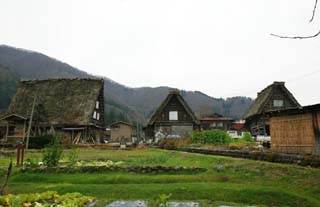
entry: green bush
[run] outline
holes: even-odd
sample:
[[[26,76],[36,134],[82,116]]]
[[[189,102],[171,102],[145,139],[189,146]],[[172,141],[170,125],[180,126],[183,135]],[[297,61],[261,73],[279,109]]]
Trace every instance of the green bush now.
[[[228,144],[232,142],[232,139],[230,135],[224,131],[220,130],[208,130],[200,132],[195,132],[192,134],[191,141],[194,143],[211,144],[221,146],[219,145],[224,145]]]
[[[50,134],[44,134],[46,135],[42,135],[34,137],[30,137],[29,140],[29,148],[32,149],[42,149],[47,145],[51,143],[54,139],[55,138],[54,135]]]
[[[177,140],[173,138],[164,138],[163,140],[162,138],[158,144],[158,146],[161,150],[162,149],[172,150],[177,149]]]
[[[57,194],[57,192],[51,191],[50,191],[42,193],[26,194],[13,195],[11,194],[3,196],[0,196],[0,206],[5,206],[9,207],[14,206],[44,206],[42,207],[49,206],[55,207],[62,206],[77,206],[79,207],[84,206],[88,206],[89,204],[93,204],[95,198],[87,196],[83,196],[82,194],[78,193],[69,193],[62,195]]]
[[[73,149],[69,151],[67,155],[68,163],[69,166],[72,167],[76,165],[79,157],[78,156],[77,152],[75,148],[73,148]]]
[[[244,133],[243,137],[242,138],[243,140],[249,143],[254,143],[254,140],[250,133]]]
[[[45,148],[43,154],[43,164],[48,167],[54,167],[58,166],[59,162],[62,158],[63,150],[63,148],[60,142],[60,140],[58,136],[56,136],[52,142],[48,145]]]

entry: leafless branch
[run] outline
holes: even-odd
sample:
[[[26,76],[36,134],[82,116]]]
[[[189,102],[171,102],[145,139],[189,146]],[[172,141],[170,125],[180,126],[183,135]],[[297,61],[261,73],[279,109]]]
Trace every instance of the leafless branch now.
[[[319,0],[315,0],[314,8],[313,11],[311,19],[310,18],[309,22],[312,22],[314,19],[317,7],[318,1]]]
[[[270,35],[280,38],[293,39],[305,39],[314,38],[320,35],[320,31],[316,33],[316,34],[308,36],[285,36],[274,34],[271,33]]]
[[[279,38],[292,39],[307,39],[314,38],[320,35],[320,31],[316,33],[316,34],[308,36],[284,36],[270,33],[272,34],[269,35],[274,36]],[[318,3],[318,0],[315,0],[315,2],[313,10],[311,19],[308,21],[311,22],[313,21],[315,16]]]
[[[11,160],[7,171],[6,175],[4,179],[4,182],[0,190],[0,196],[4,194],[4,191],[7,186],[9,178],[11,174],[12,170],[12,160]]]

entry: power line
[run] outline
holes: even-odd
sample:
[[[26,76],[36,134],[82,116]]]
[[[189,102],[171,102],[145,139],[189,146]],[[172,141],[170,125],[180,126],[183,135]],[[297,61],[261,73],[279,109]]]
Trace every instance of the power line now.
[[[313,75],[317,73],[320,73],[320,69],[319,69],[315,71],[312,71],[314,72],[304,74],[292,79],[285,81],[288,82],[292,82],[300,80],[309,76]]]
[[[296,77],[291,79],[285,80],[286,83],[290,83],[306,78],[315,74],[320,73],[320,69],[319,69],[317,70],[316,70],[312,72],[300,75]],[[240,93],[239,92],[236,94],[244,94],[242,95],[233,95],[227,97],[242,96],[247,96],[247,94],[256,93],[254,92],[258,92],[261,90],[247,90],[249,91],[245,91]]]

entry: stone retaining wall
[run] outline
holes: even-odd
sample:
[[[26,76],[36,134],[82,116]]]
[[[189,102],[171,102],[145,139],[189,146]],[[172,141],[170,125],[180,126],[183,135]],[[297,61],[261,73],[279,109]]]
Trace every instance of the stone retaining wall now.
[[[178,166],[174,167],[168,166],[110,166],[112,167],[104,166],[83,166],[81,167],[51,167],[53,168],[47,167],[37,167],[33,168],[31,167],[23,168],[19,171],[25,173],[93,173],[119,171],[125,172],[142,173],[171,173],[175,174],[175,173],[179,174],[188,173],[197,173],[206,171],[208,170],[204,168],[190,167],[182,167]]]
[[[280,154],[269,152],[251,152],[247,151],[229,150],[211,150],[195,148],[178,148],[177,151],[181,151],[186,152],[203,154],[210,155],[218,155],[238,158],[242,158],[256,160],[272,162],[278,163],[295,164],[303,166],[320,167],[320,156],[312,155],[304,155],[306,156],[301,155],[285,154]]]

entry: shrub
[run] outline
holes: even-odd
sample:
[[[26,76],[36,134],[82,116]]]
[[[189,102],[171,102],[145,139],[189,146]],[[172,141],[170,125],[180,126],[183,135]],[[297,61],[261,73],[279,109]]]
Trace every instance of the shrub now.
[[[75,148],[73,148],[73,149],[69,151],[67,155],[68,163],[69,166],[72,167],[76,165],[78,160],[78,155]]]
[[[243,137],[242,138],[243,140],[249,143],[254,143],[254,140],[250,133],[244,133]]]
[[[45,148],[43,154],[43,164],[48,167],[56,167],[59,163],[59,162],[62,158],[63,148],[60,142],[60,140],[58,136],[56,136],[52,142],[48,145]]]
[[[163,140],[162,138],[158,144],[158,146],[161,150],[162,149],[172,150],[177,149],[177,140],[176,140],[172,138],[164,138]]]
[[[200,132],[195,132],[192,134],[191,141],[194,143],[210,144],[217,145],[225,145],[231,143],[232,139],[230,135],[224,131],[220,130],[208,130]]]
[[[46,135],[41,135],[34,137],[30,137],[29,140],[29,148],[34,149],[40,149],[44,148],[44,147],[52,142],[53,139],[54,141],[54,135],[50,134],[44,134]]]

